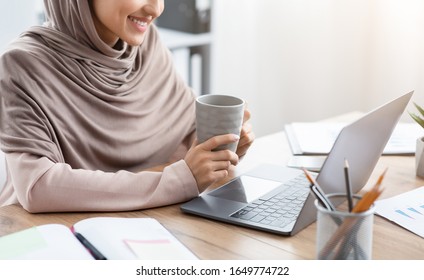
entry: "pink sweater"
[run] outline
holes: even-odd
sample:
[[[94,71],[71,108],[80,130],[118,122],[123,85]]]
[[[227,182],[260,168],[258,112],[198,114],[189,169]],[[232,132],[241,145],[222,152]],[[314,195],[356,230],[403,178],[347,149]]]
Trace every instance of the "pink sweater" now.
[[[193,93],[176,73],[170,53],[160,40],[155,26],[150,26],[146,39],[140,47],[131,47],[123,43],[119,50],[113,49],[102,42],[95,31],[88,5],[86,0],[69,1],[49,1],[48,18],[50,23],[45,27],[34,27],[10,45],[8,49],[0,58],[0,130],[1,148],[6,154],[8,173],[7,183],[0,196],[0,205],[19,203],[30,212],[75,211],[121,211],[147,208],[182,202],[198,195],[198,191],[194,177],[183,159],[194,138],[195,125]],[[140,171],[166,163],[172,163],[162,172]]]

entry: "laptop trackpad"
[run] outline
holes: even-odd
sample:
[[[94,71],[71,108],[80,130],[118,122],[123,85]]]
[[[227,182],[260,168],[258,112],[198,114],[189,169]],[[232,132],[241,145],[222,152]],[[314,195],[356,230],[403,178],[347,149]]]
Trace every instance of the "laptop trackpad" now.
[[[221,198],[245,203],[249,203],[255,200],[268,193],[277,187],[281,185],[281,182],[264,179],[259,178],[246,175],[242,175],[236,179],[217,189],[207,194],[208,195]]]

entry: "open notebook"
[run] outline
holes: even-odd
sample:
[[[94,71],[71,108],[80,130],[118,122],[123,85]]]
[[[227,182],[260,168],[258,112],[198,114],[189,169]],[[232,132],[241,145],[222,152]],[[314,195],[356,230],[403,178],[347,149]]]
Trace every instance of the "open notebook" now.
[[[61,224],[50,224],[34,227],[15,233],[0,238],[0,259],[15,259],[68,260],[72,259],[79,260],[91,260],[95,259],[89,246],[83,245],[76,236],[76,232],[81,235],[99,252],[107,259],[125,260],[129,259],[164,260],[197,259],[197,257],[181,243],[165,228],[156,219],[146,218],[131,218],[97,217],[83,220],[76,223],[71,229]]]

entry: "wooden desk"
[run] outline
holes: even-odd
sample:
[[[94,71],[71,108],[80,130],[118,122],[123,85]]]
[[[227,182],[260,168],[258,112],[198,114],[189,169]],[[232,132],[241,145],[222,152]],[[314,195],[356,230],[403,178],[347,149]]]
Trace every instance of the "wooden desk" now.
[[[0,236],[15,232],[32,226],[50,223],[58,223],[70,226],[81,219],[98,216],[139,217],[152,217],[158,220],[201,259],[315,259],[315,249],[316,229],[315,222],[293,237],[285,237],[210,220],[182,213],[177,205],[141,211],[113,213],[66,213],[44,214],[29,214],[19,206],[13,205],[0,208]],[[373,259],[424,259],[424,239],[376,215],[374,225],[373,248]],[[366,188],[373,184],[380,173],[387,167],[390,167],[384,181],[385,190],[381,197],[390,197],[415,188],[424,185],[424,181],[415,177],[414,157],[384,156],[379,161]],[[291,154],[284,133],[279,133],[257,139],[249,152],[234,172],[234,174],[239,174],[263,162],[285,165]]]

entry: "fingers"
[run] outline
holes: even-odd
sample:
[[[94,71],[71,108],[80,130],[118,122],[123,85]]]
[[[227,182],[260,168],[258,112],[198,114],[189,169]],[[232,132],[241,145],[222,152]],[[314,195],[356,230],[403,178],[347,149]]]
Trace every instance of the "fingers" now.
[[[211,165],[212,170],[215,172],[224,170],[228,170],[230,168],[231,164],[231,162],[229,161],[214,161]]]
[[[253,142],[254,138],[255,138],[252,129],[252,125],[249,123],[244,123],[240,134],[240,138],[238,146],[243,146],[249,143]]]
[[[195,177],[200,193],[209,186],[219,180],[223,179],[228,175],[228,171],[232,165],[237,165],[239,161],[239,158],[237,154],[229,150],[212,151],[217,147],[224,144],[228,144],[239,140],[239,136],[230,134],[217,136],[195,146],[196,140],[192,147],[187,153],[184,159]]]
[[[240,137],[240,136],[232,134],[228,134],[224,135],[221,135],[213,137],[209,139],[201,144],[200,144],[204,150],[211,151],[222,145],[233,143],[239,141]]]
[[[245,155],[252,144],[255,138],[255,136],[252,130],[252,127],[250,123],[245,123],[242,128],[240,142],[239,140],[238,146],[236,152],[240,159],[241,158]]]
[[[245,155],[247,151],[253,142],[255,136],[252,131],[252,125],[247,121],[251,118],[250,110],[244,109],[243,123],[240,135],[229,134],[216,136],[211,138],[200,144],[199,145],[196,139],[184,159],[195,177],[200,192],[204,191],[209,186],[217,181],[224,179],[228,176],[231,165],[237,165],[241,156]],[[219,146],[238,142],[238,145],[236,153],[229,150],[223,150],[215,151]]]
[[[246,154],[249,149],[251,145],[249,144],[245,144],[247,145],[239,146],[237,149],[236,154],[238,155],[239,159],[242,159],[245,154],[246,156]]]
[[[221,151],[217,151],[212,153],[211,156],[211,160],[219,162],[226,162],[230,163],[234,165],[237,165],[239,161],[239,158],[237,154],[231,151],[227,150],[223,150]],[[227,167],[226,169],[230,168],[229,167],[229,163]]]
[[[251,115],[250,111],[246,108],[244,109],[243,122],[244,123],[245,123],[250,119]]]
[[[198,188],[200,193],[207,189],[208,187],[216,182],[220,181],[224,179],[229,175],[229,171],[225,169],[221,169],[223,170],[219,170],[205,174],[200,179],[199,177],[200,181],[199,182],[197,177],[196,180],[198,184]]]

